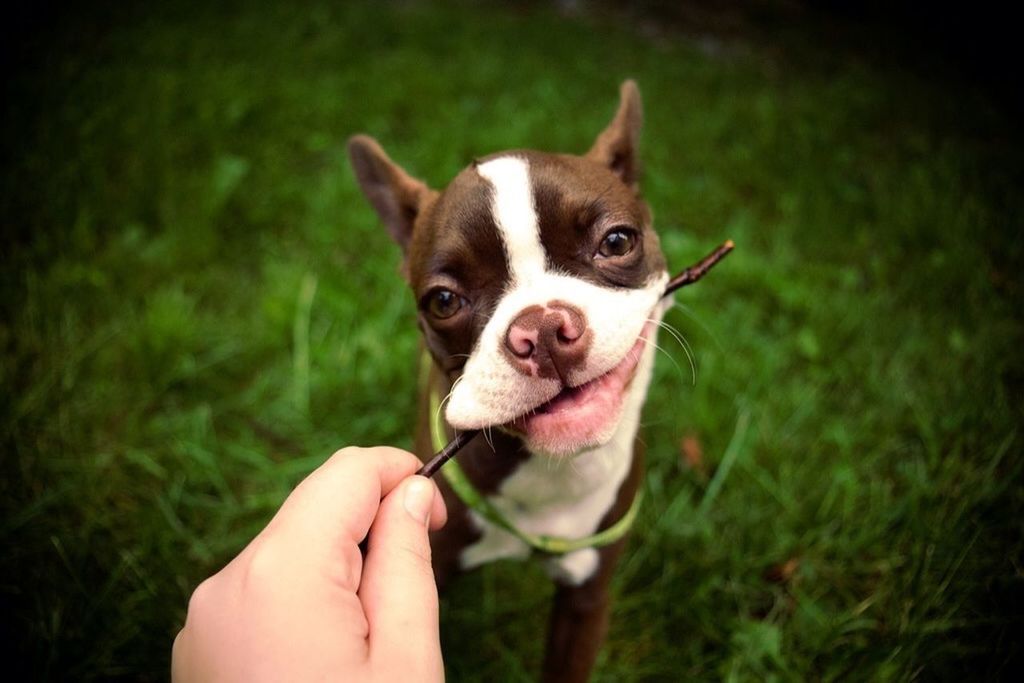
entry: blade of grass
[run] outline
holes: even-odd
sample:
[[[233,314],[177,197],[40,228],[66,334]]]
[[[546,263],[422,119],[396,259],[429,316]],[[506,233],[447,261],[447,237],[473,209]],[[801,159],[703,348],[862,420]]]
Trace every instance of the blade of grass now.
[[[738,416],[733,435],[717,470],[709,485],[707,490],[697,509],[698,515],[705,516],[714,502],[737,460],[741,452],[749,424],[750,418],[749,409],[743,408]]]
[[[293,381],[294,403],[303,416],[309,416],[310,359],[309,331],[312,305],[318,282],[316,275],[312,273],[305,273],[298,294],[293,326]]]

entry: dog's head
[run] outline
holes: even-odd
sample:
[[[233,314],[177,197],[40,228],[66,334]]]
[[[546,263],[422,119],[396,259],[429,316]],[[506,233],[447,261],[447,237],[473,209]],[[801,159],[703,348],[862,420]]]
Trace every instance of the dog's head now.
[[[517,150],[498,153],[475,161],[439,193],[406,173],[368,136],[353,136],[348,146],[359,184],[404,254],[403,271],[418,302],[419,324],[432,357],[455,381],[446,408],[447,422],[462,430],[498,425],[522,435],[531,450],[563,456],[605,443],[614,435],[631,390],[637,365],[663,311],[662,292],[669,277],[647,205],[639,197],[637,144],[642,115],[640,95],[633,81],[624,82],[616,115],[584,156]]]

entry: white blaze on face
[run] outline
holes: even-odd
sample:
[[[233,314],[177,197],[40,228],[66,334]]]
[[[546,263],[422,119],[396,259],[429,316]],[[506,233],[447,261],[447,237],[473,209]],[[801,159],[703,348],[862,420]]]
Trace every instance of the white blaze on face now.
[[[494,189],[492,200],[492,212],[504,245],[511,275],[512,287],[523,286],[545,273],[546,254],[540,239],[539,223],[535,210],[528,163],[525,159],[510,156],[498,158],[478,166],[477,171],[479,175],[489,181]]]
[[[476,171],[493,186],[492,212],[504,245],[511,277],[509,286],[480,336],[450,397],[446,410],[447,422],[459,429],[472,429],[507,423],[551,399],[564,388],[558,380],[525,376],[513,367],[502,350],[510,322],[525,308],[558,300],[569,302],[583,311],[593,336],[586,362],[571,373],[568,382],[575,387],[602,375],[618,365],[633,346],[660,299],[668,278],[666,271],[654,273],[644,287],[637,289],[603,287],[547,269],[547,255],[541,240],[527,159],[515,156],[503,156],[479,165]]]

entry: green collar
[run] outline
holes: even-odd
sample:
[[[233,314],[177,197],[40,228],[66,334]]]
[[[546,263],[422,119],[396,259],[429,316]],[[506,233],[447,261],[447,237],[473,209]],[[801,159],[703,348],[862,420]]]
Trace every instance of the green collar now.
[[[557,555],[591,547],[595,548],[609,545],[623,538],[631,527],[637,515],[641,501],[641,492],[638,492],[626,514],[611,526],[592,535],[577,539],[547,536],[528,533],[515,526],[487,497],[480,493],[465,474],[456,459],[452,458],[441,469],[452,489],[465,504],[489,522],[507,531],[541,553]],[[445,445],[447,440],[437,392],[432,386],[429,391],[429,408],[431,416],[431,438],[434,451],[440,451]],[[429,363],[429,357],[425,357],[424,362]]]

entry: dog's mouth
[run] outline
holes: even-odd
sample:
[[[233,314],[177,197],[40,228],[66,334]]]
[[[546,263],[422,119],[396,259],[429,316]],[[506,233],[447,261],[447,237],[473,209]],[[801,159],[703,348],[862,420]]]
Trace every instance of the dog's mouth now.
[[[555,455],[567,455],[605,443],[611,438],[622,416],[624,397],[634,378],[648,338],[653,332],[653,324],[647,322],[634,344],[617,365],[605,373],[581,385],[564,388],[552,398],[505,425],[506,429],[523,435],[532,449]]]

